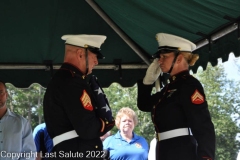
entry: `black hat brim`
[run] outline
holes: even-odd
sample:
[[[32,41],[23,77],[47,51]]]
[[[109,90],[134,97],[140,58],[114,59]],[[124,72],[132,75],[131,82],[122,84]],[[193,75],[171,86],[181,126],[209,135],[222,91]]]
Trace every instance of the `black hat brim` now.
[[[151,56],[154,58],[160,58],[160,54],[166,54],[174,52],[175,53],[179,52],[179,49],[176,47],[164,46],[160,46],[162,47],[158,47],[158,51]]]
[[[88,48],[90,52],[94,53],[95,54],[96,54],[98,59],[105,59],[104,55],[102,54],[101,53],[99,49],[92,49]]]

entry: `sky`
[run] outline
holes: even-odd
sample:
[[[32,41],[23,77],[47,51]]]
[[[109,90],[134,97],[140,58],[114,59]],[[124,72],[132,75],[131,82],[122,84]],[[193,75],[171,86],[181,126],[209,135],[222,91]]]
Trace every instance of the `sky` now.
[[[237,66],[238,65],[240,66],[240,57],[235,57],[233,53],[231,53],[230,52],[228,61],[224,62],[223,65],[225,69],[226,75],[227,73],[227,78],[230,79],[238,81],[240,81],[240,67],[238,69],[235,62],[237,62]],[[240,160],[240,151],[237,158],[237,160]]]
[[[224,62],[223,65],[225,69],[226,75],[227,73],[227,78],[230,79],[238,81],[240,81],[240,61],[240,57],[235,57],[235,56],[232,52],[231,54],[230,52],[228,61]],[[236,63],[233,61],[236,61],[238,66],[239,66],[239,68],[237,68]]]

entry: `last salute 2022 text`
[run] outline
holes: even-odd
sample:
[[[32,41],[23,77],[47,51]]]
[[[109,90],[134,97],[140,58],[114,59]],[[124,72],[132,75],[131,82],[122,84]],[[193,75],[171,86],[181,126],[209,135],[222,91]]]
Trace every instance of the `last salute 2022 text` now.
[[[86,153],[80,152],[70,152],[72,151],[67,152],[63,151],[59,151],[58,155],[56,152],[47,153],[43,154],[45,155],[41,154],[42,159],[43,158],[53,158],[57,157],[57,154],[59,158],[104,158],[105,156],[105,152],[103,151],[86,151]]]

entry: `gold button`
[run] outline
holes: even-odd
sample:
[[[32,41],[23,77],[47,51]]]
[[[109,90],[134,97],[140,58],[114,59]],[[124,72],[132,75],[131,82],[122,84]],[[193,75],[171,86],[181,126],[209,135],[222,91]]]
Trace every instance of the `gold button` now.
[[[106,121],[106,124],[108,124],[108,121]]]
[[[95,146],[95,148],[98,148],[98,146]]]

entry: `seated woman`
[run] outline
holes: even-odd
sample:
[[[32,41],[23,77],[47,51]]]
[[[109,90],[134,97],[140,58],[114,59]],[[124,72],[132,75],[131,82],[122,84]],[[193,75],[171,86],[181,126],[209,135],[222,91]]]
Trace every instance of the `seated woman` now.
[[[146,139],[138,135],[133,132],[134,128],[137,124],[138,121],[135,112],[131,109],[127,107],[124,107],[118,111],[115,122],[116,126],[119,130],[116,134],[109,137],[103,142],[103,147],[110,152],[110,159],[113,160],[118,160],[122,159],[127,160],[147,160],[148,158],[148,152],[149,148]]]

